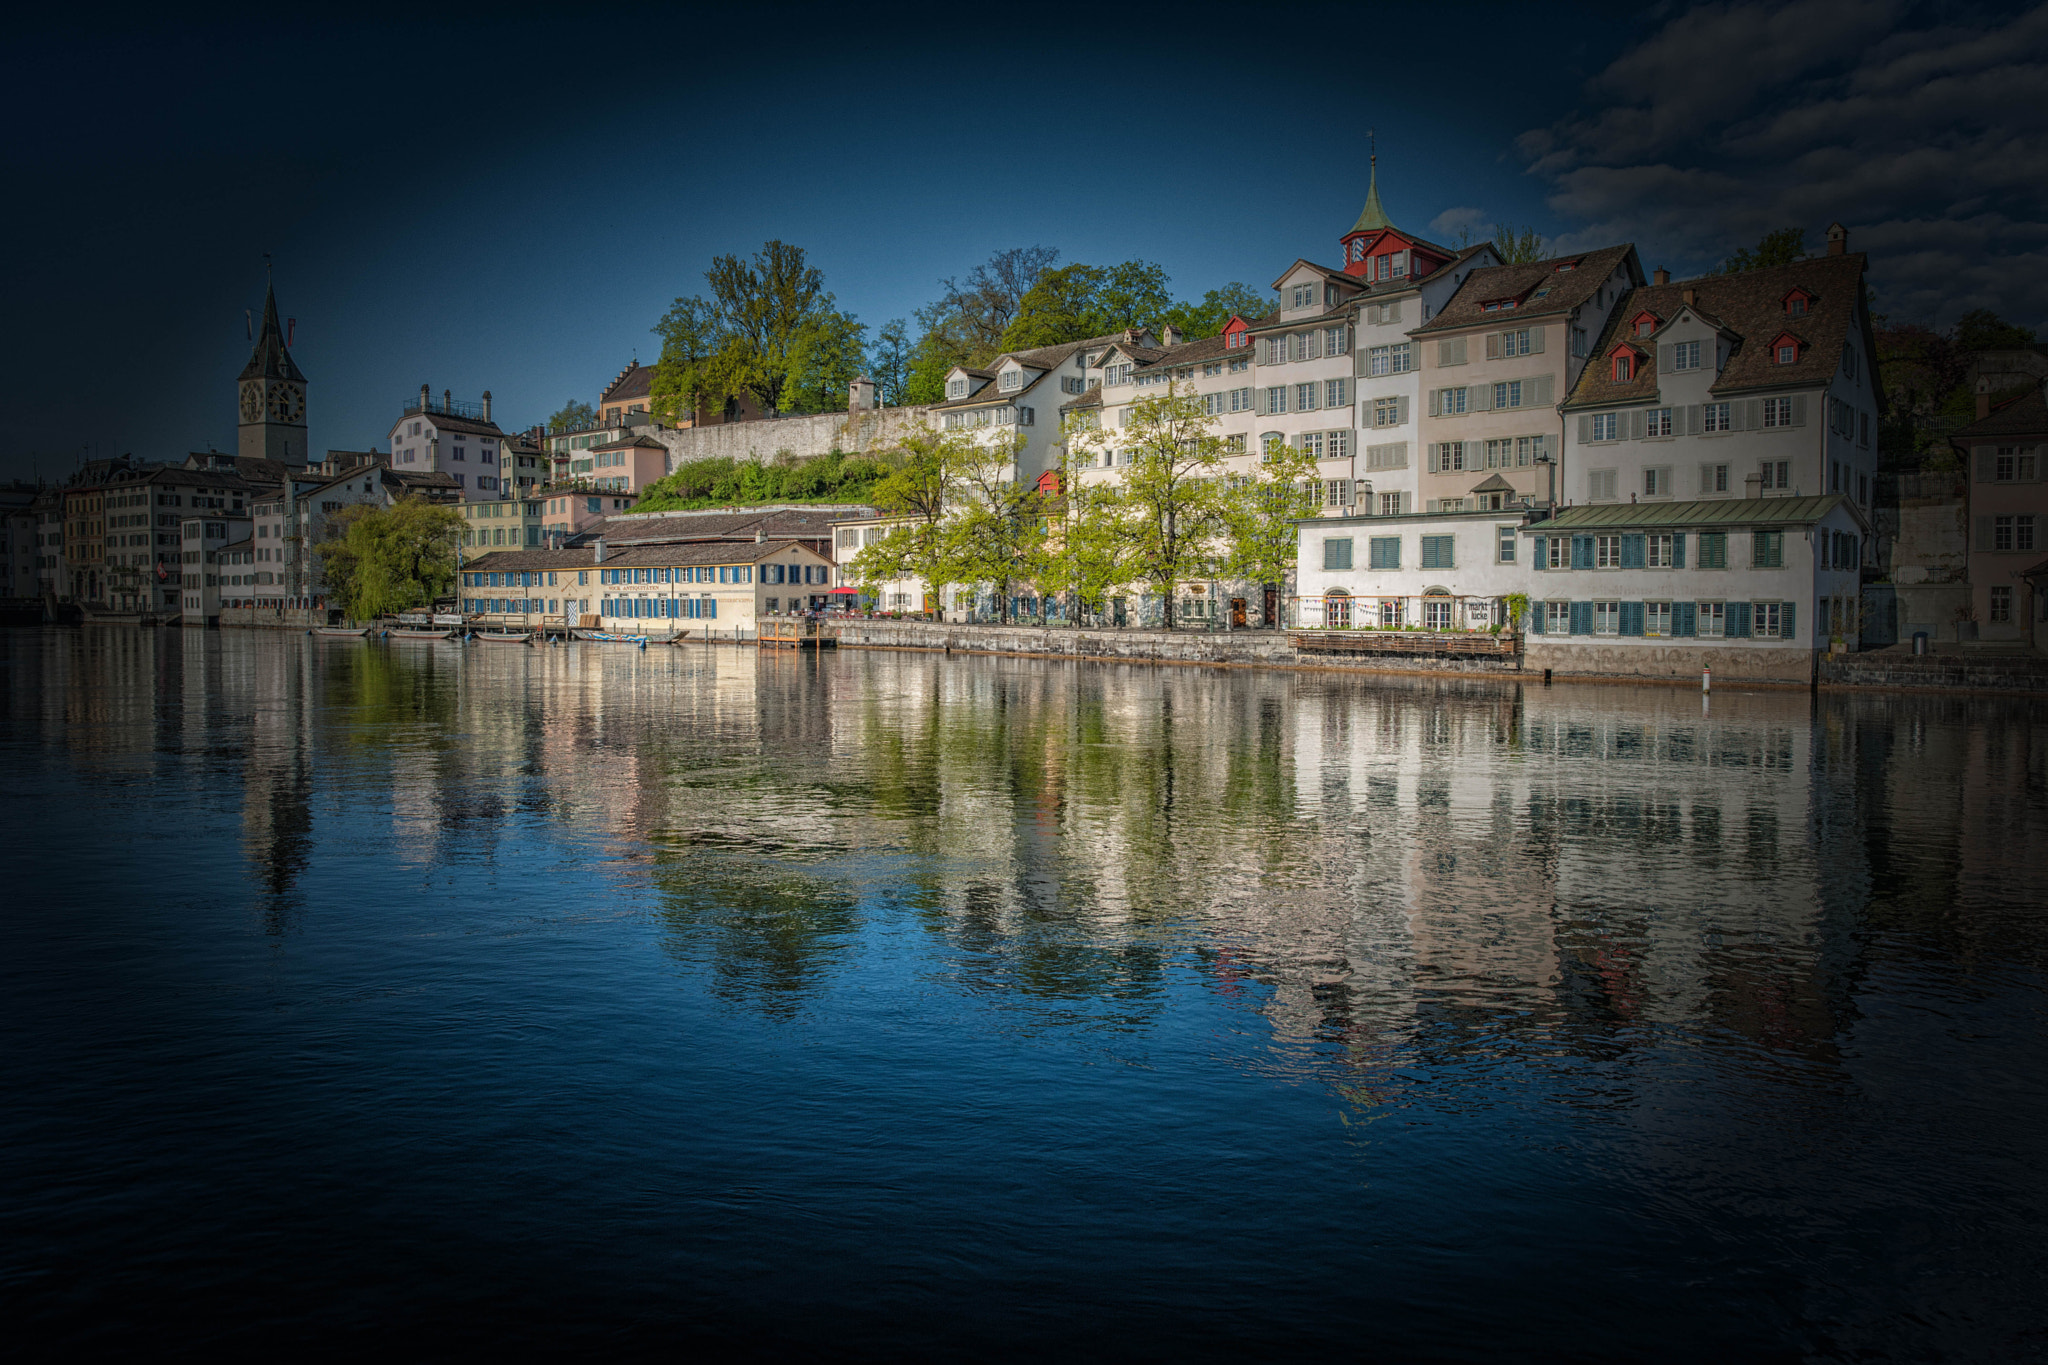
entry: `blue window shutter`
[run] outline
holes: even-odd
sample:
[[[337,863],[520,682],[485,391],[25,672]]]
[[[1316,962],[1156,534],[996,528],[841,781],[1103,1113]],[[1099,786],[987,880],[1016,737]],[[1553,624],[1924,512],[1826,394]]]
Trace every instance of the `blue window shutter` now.
[[[1593,633],[1593,604],[1589,601],[1575,601],[1570,604],[1570,617],[1571,633],[1575,635],[1589,635]]]
[[[1594,567],[1594,543],[1592,537],[1574,535],[1572,539],[1572,568],[1577,569],[1590,569]]]
[[[708,597],[705,601],[706,608],[705,615],[714,619],[717,615],[717,599]]]
[[[1751,608],[1748,602],[1727,602],[1726,613],[1726,635],[1731,638],[1746,638],[1750,637]]]
[[[1674,534],[1672,545],[1672,567],[1677,568],[1686,568],[1686,536],[1683,532]]]
[[[1640,533],[1621,537],[1621,568],[1643,568],[1646,564],[1646,537]]]
[[[1673,634],[1677,637],[1694,637],[1696,633],[1696,603],[1689,601],[1673,602]]]
[[[1534,634],[1544,633],[1545,604],[1540,601],[1531,601],[1527,629],[1529,633]]]
[[[1781,611],[1781,633],[1783,638],[1790,639],[1796,638],[1796,603],[1788,601],[1782,604]]]
[[[1644,604],[1640,602],[1621,602],[1620,607],[1619,633],[1624,636],[1642,637],[1644,628]]]
[[[1534,551],[1533,568],[1539,571],[1543,570],[1547,565],[1547,537],[1537,536],[1533,538]]]

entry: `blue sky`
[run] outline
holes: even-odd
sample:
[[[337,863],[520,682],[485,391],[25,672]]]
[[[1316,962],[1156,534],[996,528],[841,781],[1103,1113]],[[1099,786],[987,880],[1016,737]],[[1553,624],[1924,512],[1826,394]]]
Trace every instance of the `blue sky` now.
[[[281,310],[296,318],[316,450],[376,445],[421,381],[469,399],[491,389],[501,425],[533,423],[656,349],[649,329],[676,295],[699,292],[709,259],[777,237],[806,247],[840,302],[872,327],[908,313],[996,249],[1044,243],[1076,261],[1156,260],[1188,294],[1237,278],[1262,287],[1298,255],[1331,260],[1365,193],[1368,128],[1378,131],[1383,198],[1397,223],[1449,236],[1458,222],[1531,224],[1568,247],[1634,239],[1647,265],[1698,272],[1770,227],[1844,219],[1873,256],[1880,311],[1942,324],[1978,302],[2037,326],[2048,322],[2048,147],[2038,91],[2048,87],[2048,8],[1794,3],[1649,8],[1622,19],[1592,6],[1464,6],[1442,34],[1414,34],[1416,10],[1347,6],[1049,14],[1022,26],[948,10],[605,10],[600,17],[267,19],[249,16],[19,32],[5,61],[14,311],[3,368],[14,414],[0,476],[61,475],[85,452],[167,458],[234,442],[233,378],[247,354],[242,310],[261,307],[264,252],[274,253]]]

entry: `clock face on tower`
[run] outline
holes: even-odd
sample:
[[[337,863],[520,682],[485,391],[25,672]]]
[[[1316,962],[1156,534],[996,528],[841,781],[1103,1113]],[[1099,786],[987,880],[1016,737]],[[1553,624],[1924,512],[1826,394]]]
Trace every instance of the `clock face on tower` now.
[[[303,394],[297,385],[287,383],[278,385],[271,391],[269,408],[270,414],[274,420],[295,423],[302,421],[305,408]]]
[[[260,385],[253,381],[242,384],[240,410],[243,423],[255,423],[262,415],[262,405]]]

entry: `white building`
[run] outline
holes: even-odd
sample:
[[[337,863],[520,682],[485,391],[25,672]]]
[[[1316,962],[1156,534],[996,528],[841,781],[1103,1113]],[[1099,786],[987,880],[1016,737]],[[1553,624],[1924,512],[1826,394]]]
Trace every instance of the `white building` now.
[[[401,473],[442,472],[453,478],[463,501],[492,499],[510,495],[506,480],[518,478],[517,471],[503,466],[507,438],[491,419],[491,395],[486,391],[480,404],[456,402],[446,390],[439,405],[432,401],[428,386],[423,383],[417,397],[390,430],[391,468]]]
[[[1876,434],[1882,403],[1873,362],[1875,344],[1864,294],[1865,256],[1846,252],[1847,233],[1838,223],[1829,229],[1829,255],[1784,266],[1672,283],[1663,274],[1621,299],[1565,403],[1567,452],[1560,501],[1592,504],[1703,499],[1781,498],[1840,492],[1868,515],[1877,465]]]
[[[252,522],[247,512],[216,509],[198,514],[188,513],[181,519],[179,562],[179,608],[182,624],[189,626],[218,626],[223,604],[247,602],[253,587]]]

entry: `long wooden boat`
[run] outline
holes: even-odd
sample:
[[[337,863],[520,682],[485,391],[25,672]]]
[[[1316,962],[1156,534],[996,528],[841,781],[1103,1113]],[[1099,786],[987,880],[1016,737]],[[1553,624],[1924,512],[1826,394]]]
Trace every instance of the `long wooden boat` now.
[[[581,628],[576,628],[572,632],[576,638],[590,642],[644,644],[648,642],[649,637],[643,634],[631,635],[607,631]]]
[[[390,638],[428,640],[447,640],[453,632],[448,629],[437,629],[417,627],[396,626],[389,629],[386,633]]]
[[[345,638],[361,638],[369,634],[369,627],[322,626],[313,628],[312,632],[315,636]]]
[[[477,631],[474,638],[479,641],[488,643],[517,644],[529,643],[533,637],[533,632]]]

